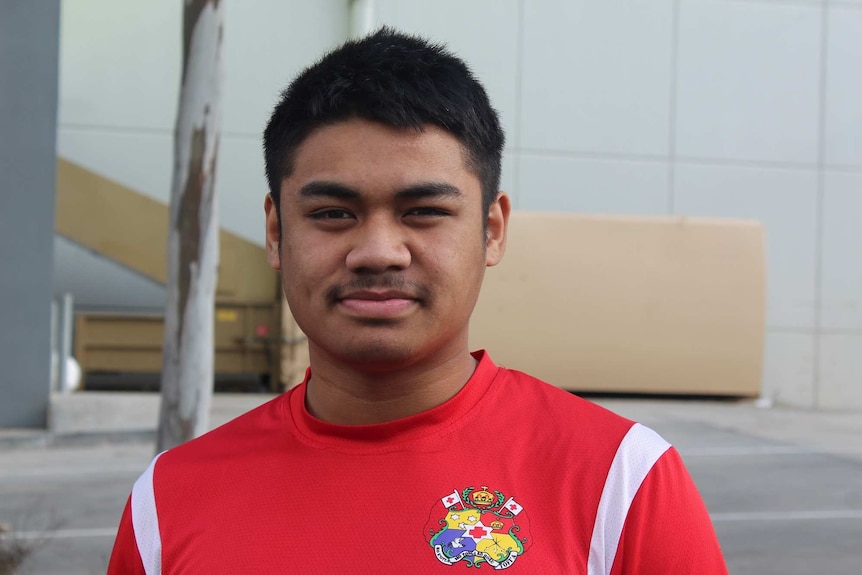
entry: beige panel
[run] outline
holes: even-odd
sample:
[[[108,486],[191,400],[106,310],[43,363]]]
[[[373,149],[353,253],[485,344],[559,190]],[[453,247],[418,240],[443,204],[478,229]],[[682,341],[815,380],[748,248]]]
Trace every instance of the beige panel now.
[[[221,254],[218,280],[219,286],[217,297],[219,302],[230,301],[240,303],[256,302],[271,304],[276,302],[281,292],[280,276],[267,263],[265,249],[229,232],[222,230],[220,234],[220,244]],[[226,293],[229,285],[230,293]],[[221,286],[225,286],[224,293]]]
[[[595,217],[560,214],[513,213],[510,225],[507,252],[501,265],[489,269],[471,326],[471,348],[488,348],[496,362],[531,374],[571,390],[757,396],[760,388],[765,324],[765,253],[763,228],[759,223],[685,218]]]
[[[168,206],[71,162],[59,158],[58,162],[57,205],[55,229],[61,235],[156,281],[165,284],[167,266]],[[220,233],[220,257],[217,292],[218,301],[243,302],[274,302],[278,296],[278,276],[267,265],[264,248],[223,230]]]
[[[161,283],[165,283],[168,228],[167,207],[162,204],[70,162],[59,158],[57,170],[56,232],[117,262]]]
[[[84,373],[112,371],[130,373],[159,373],[162,367],[163,317],[159,315],[93,312],[76,314],[75,352]],[[249,304],[220,304],[215,309],[215,370],[217,374],[253,373],[260,374],[274,374],[280,361],[280,316],[276,304],[257,303]]]

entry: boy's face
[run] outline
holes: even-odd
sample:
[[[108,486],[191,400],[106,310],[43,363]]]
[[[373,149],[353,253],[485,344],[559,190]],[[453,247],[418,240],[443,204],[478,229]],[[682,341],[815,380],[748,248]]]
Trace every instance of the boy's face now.
[[[387,371],[427,362],[443,361],[467,350],[468,322],[481,287],[485,266],[497,264],[503,254],[509,206],[503,195],[490,208],[487,235],[483,235],[481,187],[477,176],[467,168],[462,144],[447,131],[428,125],[423,132],[397,129],[365,120],[355,119],[316,129],[296,150],[292,174],[281,183],[281,246],[279,254],[279,224],[272,201],[267,198],[267,247],[270,264],[281,272],[285,294],[296,321],[308,337],[312,356],[372,371]]]

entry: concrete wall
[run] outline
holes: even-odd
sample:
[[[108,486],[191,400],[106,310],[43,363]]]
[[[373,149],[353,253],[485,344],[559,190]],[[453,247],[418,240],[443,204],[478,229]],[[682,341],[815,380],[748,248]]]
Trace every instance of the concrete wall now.
[[[30,1],[26,0],[1,0],[0,8],[0,165],[0,331],[0,427],[45,426],[46,422],[50,380],[50,308],[52,292],[54,203],[55,191],[55,143],[57,92],[59,0]]]
[[[764,392],[782,403],[829,408],[862,407],[862,230],[857,217],[862,209],[862,0],[435,0],[375,0],[377,21],[446,42],[473,65],[499,109],[508,135],[502,183],[520,209],[612,214],[672,214],[759,219],[766,225],[768,256],[768,325]],[[172,127],[178,87],[180,10],[172,0],[122,4],[108,0],[66,0],[63,4],[62,76],[58,141],[61,155],[164,201],[169,193]],[[269,110],[282,86],[302,67],[347,36],[347,0],[230,0],[226,5],[226,71],[224,136],[217,183],[224,226],[258,243],[262,238],[261,200],[265,191],[259,138]]]

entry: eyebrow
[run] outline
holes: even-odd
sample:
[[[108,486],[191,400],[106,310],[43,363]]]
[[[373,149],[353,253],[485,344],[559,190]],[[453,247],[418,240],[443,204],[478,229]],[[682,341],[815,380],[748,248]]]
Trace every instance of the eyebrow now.
[[[453,185],[442,182],[422,182],[397,191],[395,195],[396,199],[405,200],[427,199],[432,198],[448,197],[456,199],[461,199],[463,195],[460,189]],[[353,200],[361,198],[361,193],[356,189],[339,183],[326,181],[312,181],[302,186],[299,191],[300,198],[330,198],[344,200]]]
[[[360,197],[360,193],[356,190],[347,186],[333,182],[321,181],[312,181],[302,186],[299,191],[300,198],[316,198],[321,197],[325,198],[346,199],[355,199]]]
[[[462,192],[455,186],[446,183],[438,182],[429,182],[410,186],[397,192],[395,198],[402,199],[421,199],[447,197],[459,199],[463,196]]]

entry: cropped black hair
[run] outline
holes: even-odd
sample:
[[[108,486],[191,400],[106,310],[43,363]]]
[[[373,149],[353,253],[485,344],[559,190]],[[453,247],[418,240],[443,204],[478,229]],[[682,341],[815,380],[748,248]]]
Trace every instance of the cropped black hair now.
[[[353,118],[361,118],[398,128],[421,130],[428,124],[438,126],[458,138],[466,150],[467,164],[481,182],[484,219],[499,190],[502,151],[505,139],[498,118],[484,89],[465,63],[441,45],[384,27],[371,35],[345,43],[299,74],[281,95],[264,132],[264,149],[267,180],[273,201],[280,221],[280,182],[291,174],[295,152],[307,136],[317,128]]]

